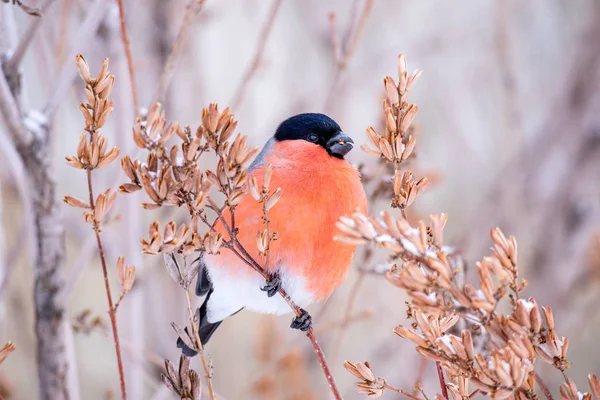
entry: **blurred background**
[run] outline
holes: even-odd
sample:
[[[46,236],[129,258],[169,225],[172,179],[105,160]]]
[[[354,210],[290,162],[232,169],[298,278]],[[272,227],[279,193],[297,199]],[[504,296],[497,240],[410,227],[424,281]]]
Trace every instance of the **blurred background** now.
[[[182,52],[164,103],[168,119],[197,127],[203,107],[216,100],[222,108],[232,104],[240,129],[252,144],[262,146],[284,118],[302,112],[325,112],[334,118],[360,144],[366,141],[365,129],[370,125],[380,128],[384,75],[397,78],[397,54],[406,54],[410,71],[419,66],[425,72],[408,97],[421,108],[415,120],[418,129],[417,158],[412,167],[418,177],[428,176],[435,183],[408,212],[413,221],[435,212],[449,213],[446,242],[456,246],[471,267],[489,251],[489,230],[497,225],[518,239],[522,275],[530,282],[526,293],[554,309],[559,334],[570,338],[571,375],[583,388],[588,373],[600,373],[600,347],[598,343],[600,289],[600,4],[597,0],[465,1],[457,2],[423,1],[207,0],[180,42]],[[43,109],[63,68],[69,69],[73,83],[60,99],[49,137],[59,199],[66,194],[86,198],[85,174],[66,165],[63,157],[74,154],[84,122],[77,106],[83,100],[83,85],[76,75],[73,53],[84,53],[95,75],[103,58],[109,56],[116,81],[113,93],[116,108],[103,132],[126,155],[135,152],[131,134],[134,112],[116,2],[57,0],[50,4],[22,64],[23,101],[28,109]],[[349,278],[326,304],[310,307],[318,336],[345,398],[358,400],[353,377],[342,368],[343,360],[369,361],[374,371],[394,385],[410,391],[424,367],[426,393],[433,395],[439,388],[434,365],[421,362],[412,345],[393,334],[392,329],[406,319],[405,293],[388,283],[380,272],[386,256],[376,254],[368,265],[363,264],[363,249],[359,249]],[[141,209],[142,195],[118,196],[115,217],[102,233],[111,267],[120,254],[137,267],[137,282],[118,312],[130,399],[173,399],[159,380],[165,358],[177,361],[176,335],[169,324],[186,322],[185,296],[167,274],[159,258],[140,255],[139,239],[146,235],[149,222],[169,216]],[[292,316],[272,317],[243,312],[223,324],[207,348],[214,367],[215,390],[225,399],[323,399],[330,393],[308,339],[288,327]],[[24,168],[3,132],[0,161],[0,344],[12,339],[18,348],[0,368],[0,394],[7,399],[38,398],[32,266],[36,247],[24,183]],[[91,228],[83,222],[80,211],[61,204],[61,222],[66,230],[65,291],[69,299],[66,315],[73,323],[71,357],[76,360],[80,399],[118,398],[118,377],[100,265]],[[186,11],[187,2],[180,0],[124,0],[141,106],[148,108]],[[10,23],[20,39],[33,18],[14,5],[0,3],[1,23]],[[95,174],[96,192],[126,181],[118,162]],[[99,26],[82,42],[80,28],[89,12],[99,13]],[[550,368],[539,371],[556,394],[561,377]],[[358,150],[349,154],[352,162],[374,165],[373,158]],[[339,42],[338,55],[332,37],[332,15]],[[373,213],[388,207],[387,201],[370,205]],[[0,41],[8,39],[7,29],[0,31]],[[115,294],[119,285],[111,268]],[[202,370],[199,360],[192,360],[197,371]]]

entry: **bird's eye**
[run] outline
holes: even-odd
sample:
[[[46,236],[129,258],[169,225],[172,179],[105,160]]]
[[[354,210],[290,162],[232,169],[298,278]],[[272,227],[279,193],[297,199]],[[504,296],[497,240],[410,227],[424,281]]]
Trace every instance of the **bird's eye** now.
[[[318,136],[315,134],[310,134],[308,137],[308,141],[315,143],[318,141]]]

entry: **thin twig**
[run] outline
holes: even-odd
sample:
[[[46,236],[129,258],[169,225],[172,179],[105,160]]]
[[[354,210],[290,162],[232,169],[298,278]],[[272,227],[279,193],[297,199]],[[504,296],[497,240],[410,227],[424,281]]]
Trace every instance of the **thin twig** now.
[[[429,361],[425,358],[423,356],[419,356],[420,361],[419,363],[419,367],[417,373],[417,377],[415,381],[415,384],[413,388],[413,394],[417,395],[416,394],[419,390],[421,388],[421,384],[425,375]]]
[[[337,387],[334,379],[331,373],[324,354],[320,346],[317,341],[313,328],[311,327],[306,333],[306,335],[310,340],[316,355],[327,380],[333,395],[336,400],[342,400],[342,397]]]
[[[198,14],[202,8],[206,0],[191,0],[186,7],[186,11],[182,22],[171,51],[169,55],[164,69],[159,79],[159,85],[153,97],[152,104],[164,101],[169,84],[183,51],[184,40],[192,23],[193,20]]]
[[[67,42],[68,26],[68,22],[69,10],[71,6],[71,0],[63,0],[63,3],[61,9],[60,25],[58,39],[56,47],[56,60],[57,68],[61,68],[63,66],[65,59],[65,43]]]
[[[439,380],[441,389],[442,391],[442,397],[446,400],[448,400],[448,393],[444,376],[443,371],[443,370],[440,363],[436,361],[436,366]]]
[[[252,61],[241,79],[230,103],[233,110],[236,110],[243,100],[247,86],[252,79],[258,69],[258,67],[263,56],[265,47],[267,41],[281,4],[281,0],[273,0],[273,2],[267,19],[262,28]]]
[[[21,63],[26,52],[42,22],[42,18],[36,18],[31,20],[27,29],[21,38],[14,51],[10,59],[5,63],[5,73],[10,76],[16,73]],[[42,14],[43,15],[55,0],[46,0],[40,9]]]
[[[104,0],[95,0],[89,8],[85,19],[77,31],[73,36],[76,42],[71,45],[67,59],[74,60],[84,43],[91,43],[93,38],[109,7],[111,2]],[[59,106],[64,100],[65,95],[77,73],[69,63],[65,63],[60,71],[50,92],[51,94],[47,104],[44,109],[44,113],[49,121],[51,121]]]
[[[197,345],[202,362],[205,373],[206,383],[207,381],[207,387],[209,394],[211,400],[215,400],[215,396],[213,387],[212,382],[212,376],[211,369],[206,359],[196,323],[194,320],[194,313],[192,310],[190,295],[187,289],[185,291],[190,321]]]
[[[553,397],[548,387],[545,383],[544,381],[538,373],[534,371],[535,379],[535,380],[542,391],[547,400],[553,400]]]
[[[105,286],[109,309],[109,314],[117,359],[118,369],[120,380],[120,386],[122,399],[126,400],[127,396],[122,358],[118,334],[115,308],[113,304],[112,296],[108,276],[108,272],[103,248],[100,236],[100,229],[94,217],[93,229],[94,230],[104,277]],[[90,203],[90,208],[93,216],[95,214],[95,207],[92,184],[92,170],[88,168],[87,173],[88,188]]]
[[[329,17],[330,21],[330,29],[331,39],[334,50],[334,54],[336,62],[336,68],[332,82],[326,98],[324,107],[326,111],[331,107],[335,93],[342,75],[356,51],[361,36],[373,6],[374,0],[366,0],[359,17],[358,23],[348,28],[344,42],[349,44],[342,50],[336,26],[336,18],[335,13],[330,13]]]
[[[404,391],[405,390],[400,389],[388,384],[386,381],[383,385],[386,389],[389,389],[396,392],[401,394],[412,400],[422,400],[417,397],[411,394]]]
[[[133,63],[133,59],[131,51],[130,43],[125,20],[125,12],[123,2],[123,0],[117,0],[119,8],[120,24],[121,36],[126,56],[133,102],[135,112],[136,116],[140,111],[137,91],[136,86],[135,73]]]

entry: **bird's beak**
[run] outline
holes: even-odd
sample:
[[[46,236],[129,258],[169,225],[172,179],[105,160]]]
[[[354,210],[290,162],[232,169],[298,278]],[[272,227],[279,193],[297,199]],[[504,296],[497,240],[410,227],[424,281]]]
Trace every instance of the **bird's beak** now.
[[[342,158],[348,153],[352,150],[354,142],[349,136],[342,132],[339,132],[332,136],[326,145],[327,150],[330,154],[339,158]]]

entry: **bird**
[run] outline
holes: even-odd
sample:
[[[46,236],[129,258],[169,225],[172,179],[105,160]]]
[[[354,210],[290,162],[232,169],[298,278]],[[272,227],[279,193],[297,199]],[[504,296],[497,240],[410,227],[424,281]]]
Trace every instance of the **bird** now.
[[[268,212],[270,231],[277,233],[277,239],[270,243],[268,271],[272,279],[267,280],[250,267],[228,248],[219,249],[219,254],[205,254],[201,256],[195,295],[205,297],[201,307],[198,331],[201,342],[205,346],[222,321],[244,309],[259,313],[281,315],[293,311],[281,296],[275,295],[281,286],[295,304],[301,308],[303,314],[292,321],[291,327],[305,331],[311,327],[312,319],[304,309],[311,304],[326,300],[343,281],[349,271],[356,246],[334,241],[337,220],[357,212],[367,213],[367,200],[358,169],[346,160],[346,155],[354,148],[354,142],[333,119],[321,113],[305,113],[290,117],[281,123],[248,168],[248,179],[255,178],[260,189],[267,166],[273,168],[269,187],[282,189],[282,197]],[[261,264],[266,258],[260,255],[256,243],[257,232],[264,230],[262,205],[250,196],[244,196],[235,208],[236,237],[252,257]],[[189,357],[196,353],[179,339],[177,345]],[[217,223],[214,228],[228,240],[229,236],[221,224]],[[231,224],[229,214],[226,209],[222,216]]]

